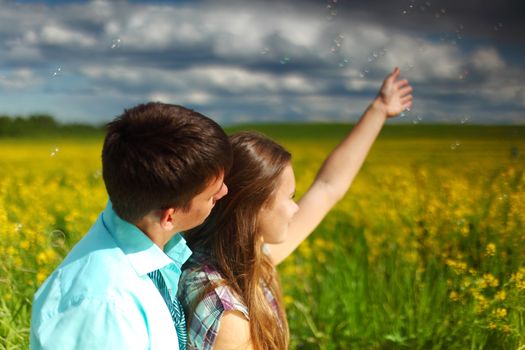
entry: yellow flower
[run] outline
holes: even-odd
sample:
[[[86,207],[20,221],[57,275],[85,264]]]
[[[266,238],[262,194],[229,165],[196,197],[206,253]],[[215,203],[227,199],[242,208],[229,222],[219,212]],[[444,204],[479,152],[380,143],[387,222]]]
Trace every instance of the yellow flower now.
[[[314,244],[316,247],[322,249],[326,247],[327,245],[325,240],[321,238],[317,238],[316,240],[315,238]]]
[[[16,250],[13,246],[9,246],[7,249],[7,255],[12,257],[15,256],[16,252]]]
[[[484,286],[481,288],[484,288],[488,286],[492,287],[496,287],[499,286],[499,280],[494,276],[490,273],[487,273],[482,276],[482,280],[480,282],[480,286]]]
[[[451,301],[456,302],[459,298],[459,296],[457,292],[455,291],[451,291],[449,295],[450,300],[453,300]]]
[[[525,281],[519,281],[517,284],[518,289],[521,291],[525,291]]]
[[[506,299],[507,295],[505,291],[504,290],[500,290],[502,291],[497,292],[495,296],[496,299],[500,301],[504,301]]]
[[[488,243],[485,250],[487,256],[494,256],[496,252],[496,245],[493,243]]]
[[[44,282],[47,277],[47,274],[45,270],[42,270],[37,273],[36,277],[38,285],[39,285]]]
[[[487,288],[488,285],[487,280],[483,279],[481,279],[478,281],[478,285],[480,289],[483,289]]]
[[[30,245],[29,241],[25,240],[24,240],[20,242],[20,248],[25,249],[23,250],[27,250],[30,246]]]
[[[503,308],[497,308],[494,312],[497,318],[502,319],[506,317],[507,315],[507,309]]]
[[[47,248],[47,249],[37,254],[36,259],[38,264],[43,265],[53,262],[58,256],[56,252],[51,248]]]
[[[37,254],[36,259],[37,263],[42,264],[44,264],[48,262],[48,260],[47,256],[45,252],[41,252]]]
[[[452,259],[447,259],[446,262],[447,265],[451,267],[456,274],[461,274],[467,271],[467,264],[464,262],[460,261],[456,261]]]
[[[13,262],[13,266],[18,269],[22,268],[23,264],[23,261],[21,257],[17,256],[18,257],[14,257]]]
[[[475,308],[475,310],[477,313],[481,313],[487,309],[488,307],[488,303],[486,299],[481,295],[480,295],[476,298],[478,302]]]
[[[312,250],[309,242],[308,241],[304,241],[299,247],[299,252],[306,258],[310,258],[312,255]]]

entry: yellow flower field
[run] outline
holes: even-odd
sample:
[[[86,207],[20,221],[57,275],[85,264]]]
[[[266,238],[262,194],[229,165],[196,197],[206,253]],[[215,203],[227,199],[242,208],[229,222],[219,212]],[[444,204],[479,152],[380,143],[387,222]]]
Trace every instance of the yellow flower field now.
[[[381,135],[349,192],[307,241],[279,267],[292,336],[292,347],[299,349],[516,349],[525,347],[525,136],[523,127],[475,130],[465,128],[446,135],[447,128],[436,129],[419,127],[413,129],[391,127]],[[101,139],[70,139],[47,140],[0,140],[0,349],[27,349],[32,295],[72,246],[89,228],[105,205],[107,199],[101,175]],[[306,190],[324,158],[346,131],[340,127],[321,126],[318,134],[313,127],[287,126],[272,135],[292,152],[299,196]],[[272,127],[262,129],[271,135]]]

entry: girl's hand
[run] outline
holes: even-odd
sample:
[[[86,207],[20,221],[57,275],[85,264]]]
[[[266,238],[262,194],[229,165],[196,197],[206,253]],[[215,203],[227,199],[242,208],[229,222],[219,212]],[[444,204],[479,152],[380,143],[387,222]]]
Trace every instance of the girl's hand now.
[[[385,79],[376,98],[373,103],[377,107],[384,111],[387,118],[393,117],[405,110],[411,107],[413,98],[412,93],[412,88],[406,79],[398,80],[400,72],[399,68],[396,67],[392,73]]]

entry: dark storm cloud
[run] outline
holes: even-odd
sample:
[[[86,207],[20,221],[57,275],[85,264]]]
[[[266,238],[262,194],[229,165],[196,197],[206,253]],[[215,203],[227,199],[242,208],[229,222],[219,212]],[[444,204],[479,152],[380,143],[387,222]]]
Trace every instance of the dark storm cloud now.
[[[330,20],[341,21],[357,18],[379,23],[384,26],[399,29],[420,32],[427,35],[450,29],[455,29],[455,25],[463,24],[466,35],[477,38],[519,42],[524,42],[525,22],[525,2],[517,0],[508,0],[494,1],[466,0],[462,1],[452,0],[395,0],[391,1],[377,0],[358,1],[354,0],[341,0],[337,1],[329,0],[293,0],[243,1],[233,0],[231,1],[221,1],[221,4],[227,3],[231,6],[241,6],[247,3],[264,6],[277,6],[286,7],[291,11],[298,8],[313,13],[321,13],[321,8]],[[215,1],[209,0],[208,5],[214,5]],[[331,16],[331,11],[335,11],[336,16]]]

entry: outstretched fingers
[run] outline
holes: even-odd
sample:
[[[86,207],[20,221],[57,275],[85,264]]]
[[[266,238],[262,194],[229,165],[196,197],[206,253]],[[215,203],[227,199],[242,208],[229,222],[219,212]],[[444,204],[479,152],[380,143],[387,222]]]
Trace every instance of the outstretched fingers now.
[[[401,97],[401,98],[405,97],[409,95],[411,96],[411,91],[412,93],[413,89],[411,86],[407,86],[399,90],[399,94]]]
[[[401,99],[401,103],[403,107],[403,109],[407,109],[407,108],[411,107],[413,100],[413,96],[411,95],[407,95],[409,96],[406,96]]]
[[[409,83],[407,79],[403,79],[396,82],[396,87],[398,88],[402,88],[408,85],[409,85]]]
[[[379,93],[378,97],[384,105],[386,111],[387,117],[392,117],[399,114],[403,110],[407,109],[411,107],[413,98],[412,93],[413,89],[410,85],[407,79],[400,79],[400,70],[397,66],[387,77],[384,81]]]

